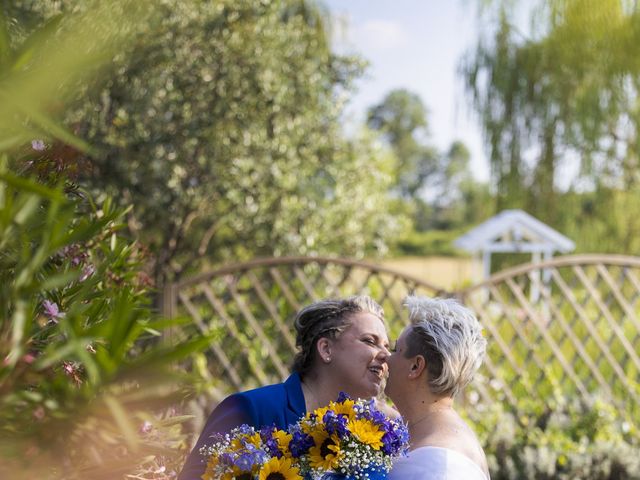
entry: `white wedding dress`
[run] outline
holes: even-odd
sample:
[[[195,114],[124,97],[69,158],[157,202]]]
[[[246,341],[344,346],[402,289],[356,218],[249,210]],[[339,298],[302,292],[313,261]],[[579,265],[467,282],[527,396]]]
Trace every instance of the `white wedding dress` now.
[[[417,448],[409,452],[408,456],[396,460],[388,476],[388,480],[489,480],[482,469],[468,457],[457,451],[445,448],[426,446]]]

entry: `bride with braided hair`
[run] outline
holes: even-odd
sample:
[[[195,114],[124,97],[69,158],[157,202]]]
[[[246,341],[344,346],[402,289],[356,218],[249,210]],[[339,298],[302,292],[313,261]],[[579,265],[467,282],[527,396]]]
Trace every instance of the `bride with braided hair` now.
[[[292,367],[292,374],[282,383],[266,386],[229,396],[218,405],[211,414],[180,475],[178,480],[199,480],[206,467],[204,459],[199,453],[200,448],[210,442],[215,433],[224,433],[242,424],[247,424],[256,428],[273,425],[283,430],[309,412],[335,401],[341,391],[354,398],[377,398],[382,392],[387,372],[387,359],[390,353],[383,308],[369,296],[356,296],[343,299],[328,299],[319,301],[305,307],[296,315],[295,322],[297,352]],[[379,401],[379,408],[391,416],[399,416],[394,410]]]

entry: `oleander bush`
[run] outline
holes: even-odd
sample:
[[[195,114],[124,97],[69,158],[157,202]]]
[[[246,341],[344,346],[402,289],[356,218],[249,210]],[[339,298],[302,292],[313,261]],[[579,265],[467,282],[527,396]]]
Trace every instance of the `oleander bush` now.
[[[149,305],[150,282],[141,268],[145,250],[120,235],[122,211],[114,209],[110,200],[96,206],[80,189],[62,181],[52,188],[32,177],[18,175],[9,170],[6,155],[0,163],[0,435],[0,478],[18,478],[42,475],[48,478],[115,478],[129,472],[154,472],[152,478],[163,478],[164,472],[175,470],[186,447],[179,424],[184,419],[170,408],[185,395],[183,387],[186,376],[173,368],[175,362],[202,348],[211,339],[205,336],[174,346],[161,340],[163,330],[180,322],[158,319]]]

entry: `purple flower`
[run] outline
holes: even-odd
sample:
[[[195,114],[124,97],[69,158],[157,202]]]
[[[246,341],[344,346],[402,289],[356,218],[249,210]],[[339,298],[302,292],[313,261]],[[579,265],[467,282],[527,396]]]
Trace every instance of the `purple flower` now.
[[[323,417],[323,422],[325,426],[326,431],[330,434],[337,434],[339,438],[344,439],[348,434],[347,425],[348,421],[345,415],[339,414],[338,416],[333,410],[328,410]]]
[[[405,454],[408,448],[409,440],[409,433],[407,428],[402,422],[389,421],[386,430],[386,432],[381,439],[383,444],[382,449],[381,447],[382,452],[388,455],[394,455]]]
[[[79,277],[79,281],[82,282],[86,280],[88,278],[95,273],[95,269],[94,265],[90,264],[88,265],[87,265],[83,268],[81,276]]]
[[[232,454],[227,452],[220,454],[219,461],[222,465],[231,466],[234,464],[234,459]]]
[[[250,435],[254,433],[254,428],[246,424],[243,424],[238,427],[237,428],[238,433]]]
[[[45,299],[42,304],[45,316],[47,316],[50,322],[57,323],[59,319],[63,318],[65,314],[59,310],[58,306],[55,302],[51,302]]]
[[[267,452],[273,457],[281,458],[282,454],[279,449],[278,441],[272,436],[276,427],[270,426],[272,427],[263,427],[259,432],[263,443]]]
[[[289,449],[291,453],[294,458],[298,458],[308,452],[310,448],[314,446],[314,441],[312,436],[300,431],[293,431],[292,435],[292,439],[289,444]]]
[[[348,400],[350,399],[349,395],[345,392],[340,390],[337,401],[338,403],[342,403],[346,400]]]
[[[259,449],[252,445],[247,445],[247,450],[242,451],[234,460],[233,464],[241,470],[246,471],[251,471],[253,466],[261,464],[266,460],[265,452]]]
[[[43,151],[46,149],[46,145],[43,140],[39,139],[33,139],[31,143],[32,149],[36,151]]]

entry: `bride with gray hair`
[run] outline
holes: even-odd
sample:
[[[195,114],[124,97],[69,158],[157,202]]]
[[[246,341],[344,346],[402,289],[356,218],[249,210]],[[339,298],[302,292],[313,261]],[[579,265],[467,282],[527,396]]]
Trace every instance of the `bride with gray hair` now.
[[[485,454],[474,432],[454,409],[454,398],[472,379],[483,360],[486,349],[486,341],[482,334],[482,327],[472,312],[453,299],[431,299],[424,297],[408,297],[405,302],[411,324],[403,330],[391,355],[388,359],[389,377],[385,391],[408,424],[411,442],[409,455],[398,460],[389,474],[389,480],[489,480],[489,474]]]

